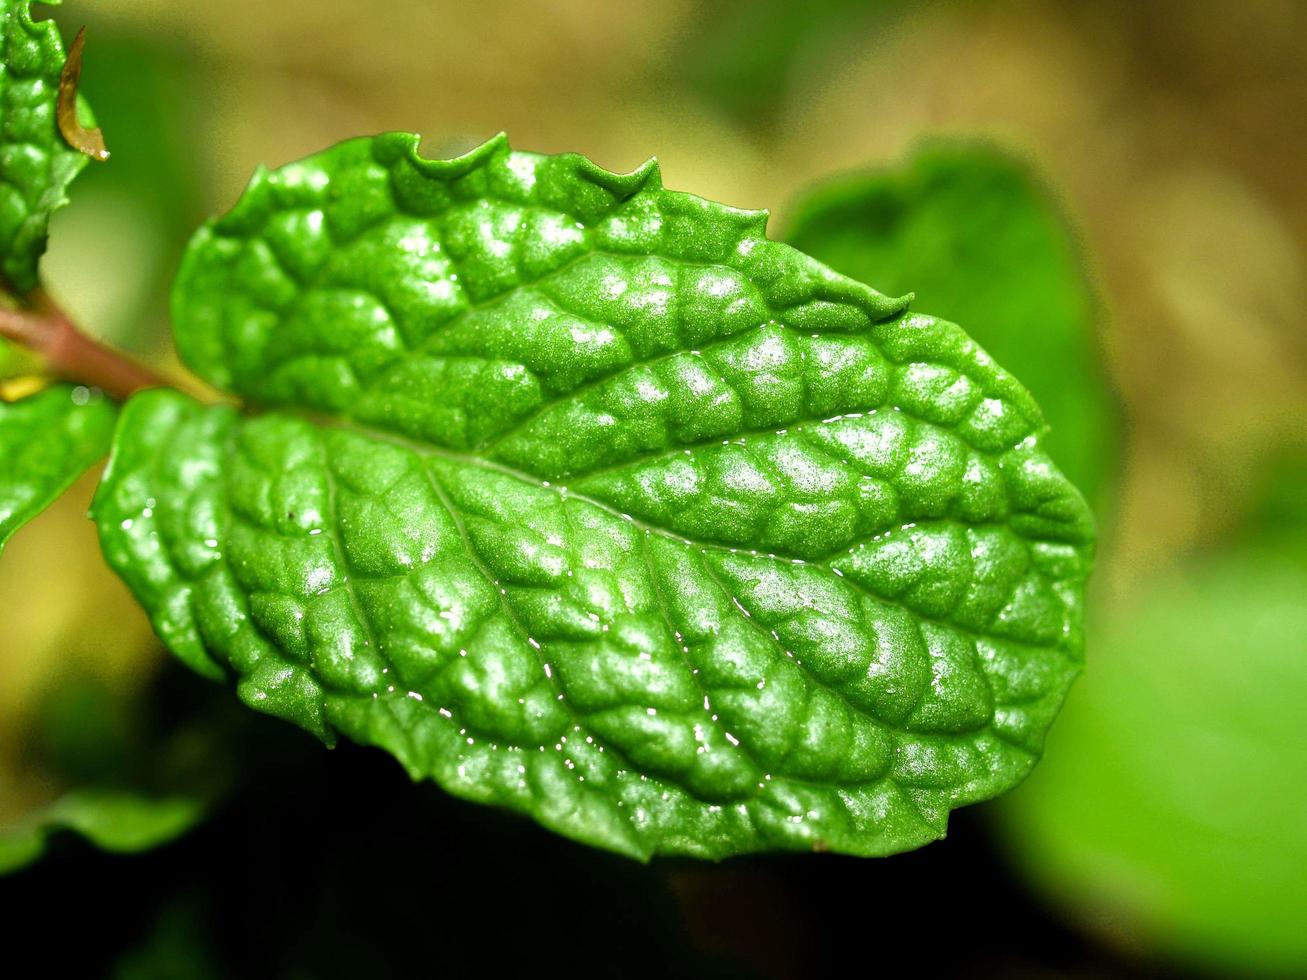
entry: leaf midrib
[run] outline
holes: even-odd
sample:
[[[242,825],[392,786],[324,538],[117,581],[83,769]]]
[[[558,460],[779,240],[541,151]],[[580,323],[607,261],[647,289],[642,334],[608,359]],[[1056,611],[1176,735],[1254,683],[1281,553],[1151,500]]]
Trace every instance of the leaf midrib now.
[[[443,507],[448,512],[470,561],[495,591],[506,616],[532,649],[551,688],[578,731],[593,732],[586,717],[567,700],[558,677],[545,669],[544,653],[533,644],[531,635],[502,591],[498,580],[482,560],[469,535],[459,508],[450,497],[438,477],[423,466],[424,478]],[[860,786],[893,783],[920,813],[920,809],[894,777],[891,766],[874,778],[824,781],[787,774],[779,777],[782,781],[838,795],[841,791]],[[380,656],[385,654],[369,617],[356,595],[352,574],[347,574],[341,584],[366,635],[367,641]],[[867,712],[795,662],[806,678],[818,688],[826,689],[854,711],[896,736],[913,734]],[[707,805],[711,802],[701,797],[673,776],[658,773],[653,777],[664,781],[697,802]],[[635,771],[641,770],[620,748],[604,737],[602,743],[625,768]],[[760,772],[766,773],[769,767],[755,757],[743,739],[732,745]],[[394,443],[420,456],[444,456],[455,459],[453,455],[431,450],[423,453],[419,445],[410,445],[401,438]],[[744,795],[729,800],[730,805],[748,804],[760,798],[763,787],[759,785]],[[660,529],[641,526],[645,533],[641,538],[642,556],[646,567],[652,571],[647,548],[648,533],[662,533]],[[330,535],[337,558],[343,569],[350,566],[335,530]],[[326,462],[330,511],[335,514],[335,478]],[[688,662],[694,685],[707,703],[711,700],[711,694]],[[735,600],[732,593],[710,567],[705,567],[706,574],[727,597]],[[675,638],[675,632],[659,594],[656,600],[659,614]],[[338,426],[342,430],[379,439],[383,433]],[[578,499],[617,515],[612,508],[581,495],[574,495]],[[502,471],[520,480],[530,480],[524,475],[503,466]],[[465,719],[458,722],[465,730],[478,731],[477,726]],[[487,741],[494,742],[498,736],[480,731]],[[981,725],[973,731],[992,730],[992,725]],[[974,732],[949,733],[961,738]],[[921,818],[928,827],[930,823],[921,812]],[[1014,747],[1024,751],[1023,747],[1012,743]],[[594,733],[597,742],[602,737]]]
[[[338,420],[306,418],[310,425],[373,439],[405,450],[420,458],[434,457],[500,474],[530,486],[552,490],[560,496],[574,499],[634,525],[643,533],[642,548],[647,548],[647,535],[654,534],[682,545],[736,554],[743,550],[711,542],[697,542],[624,514],[608,504],[583,494],[573,493],[505,465],[423,444],[389,432]],[[467,532],[460,511],[436,476],[426,467],[422,467],[424,478],[453,522],[465,552],[498,596],[500,604],[516,630],[530,641],[530,635],[500,590],[499,581],[481,559]],[[928,737],[935,733],[918,732],[873,714],[806,668],[798,658],[793,660],[807,682],[830,693],[849,709],[895,737],[914,736]],[[966,634],[974,645],[981,636],[961,626],[919,614],[894,600],[875,595],[851,579],[843,578],[857,591],[878,602],[901,609],[910,617]],[[871,780],[821,781],[786,775],[783,779],[794,783],[829,790],[894,781],[891,770]],[[358,602],[351,573],[342,584],[347,591],[351,605],[360,619],[369,640],[379,654],[385,652],[377,642],[371,624]],[[988,731],[1021,752],[1028,752],[1025,747],[1004,737],[994,726],[991,719],[972,728],[947,733],[949,737],[961,738]],[[545,674],[555,695],[564,695],[560,702],[575,724],[590,730],[585,718],[567,701],[557,678]],[[738,605],[738,599],[711,567],[704,564],[705,573],[729,600]],[[745,625],[761,634],[768,643],[785,652],[783,644],[747,615]],[[737,747],[758,770],[765,772],[769,768],[755,760],[742,740]],[[674,778],[664,777],[693,799],[701,799]],[[982,669],[981,674],[990,690],[991,699],[997,704],[998,700],[987,674]],[[712,698],[687,663],[700,693]],[[815,565],[834,575],[828,565],[794,559],[794,563]],[[625,755],[605,738],[604,743],[616,756],[626,759]],[[533,646],[533,655],[543,665],[543,654]],[[337,543],[332,543],[339,559],[343,555]],[[1029,646],[999,637],[989,639]],[[665,610],[659,602],[659,613],[665,620]],[[758,552],[749,552],[757,557],[764,557]],[[757,794],[752,794],[742,799],[752,799]]]
[[[571,499],[594,507],[641,530],[674,542],[708,551],[737,555],[741,554],[786,564],[817,567],[847,584],[860,594],[878,603],[895,607],[914,619],[963,634],[973,643],[981,641],[1006,644],[1029,650],[1066,652],[1061,642],[1053,646],[1044,646],[978,630],[915,610],[897,599],[877,594],[846,575],[837,574],[829,563],[835,559],[807,560],[774,552],[763,552],[716,542],[696,540],[632,516],[601,500],[540,478],[502,463],[471,454],[462,453],[420,442],[407,437],[348,420],[291,412],[319,426],[371,439],[404,449],[420,457],[433,457],[499,474],[530,486],[551,491],[564,499]],[[900,526],[901,530],[918,522],[914,521]],[[1010,524],[998,523],[994,525],[1010,529]],[[887,723],[870,715],[879,725]]]

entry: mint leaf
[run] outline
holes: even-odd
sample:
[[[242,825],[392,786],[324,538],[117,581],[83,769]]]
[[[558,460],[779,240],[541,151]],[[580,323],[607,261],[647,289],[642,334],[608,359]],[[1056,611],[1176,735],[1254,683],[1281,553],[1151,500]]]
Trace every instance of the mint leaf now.
[[[103,850],[125,853],[139,852],[167,843],[192,827],[203,813],[204,802],[197,798],[185,795],[154,797],[128,792],[81,789],[69,792],[17,825],[0,828],[0,875],[16,871],[36,860],[44,850],[46,836],[57,830],[72,830]]]
[[[1035,880],[1093,924],[1109,909],[1111,935],[1137,949],[1161,949],[1213,971],[1227,969],[1237,974],[1299,976],[1307,972],[1307,937],[1302,928],[1302,911],[1307,905],[1307,828],[1301,789],[1307,782],[1307,743],[1303,733],[1303,693],[1307,685],[1307,536],[1278,533],[1270,544],[1247,545],[1156,579],[1119,619],[1096,632],[1094,669],[1068,705],[1047,759],[1033,779],[1006,802],[1004,813],[1016,856]]]
[[[941,142],[925,145],[901,168],[840,178],[816,189],[799,203],[788,241],[841,272],[890,291],[915,292],[915,304],[966,325],[969,333],[1034,393],[1050,424],[1046,452],[1094,502],[1116,464],[1117,418],[1098,347],[1096,307],[1072,235],[1053,198],[1020,162],[985,145]]]
[[[0,551],[15,532],[57,498],[83,472],[109,451],[115,409],[97,393],[68,386],[56,386],[14,403],[0,403]]]
[[[66,188],[89,160],[84,154],[69,146],[60,133],[56,116],[56,102],[65,55],[57,26],[52,20],[34,21],[32,11],[35,1],[57,6],[58,0],[0,0],[0,275],[20,294],[37,286],[37,263],[46,246],[48,224],[52,213],[67,202]]]
[[[208,676],[234,676],[242,699],[332,741],[338,733],[381,748],[457,795],[522,810],[563,835],[639,857],[665,852],[715,857],[768,848],[814,848],[869,855],[902,851],[943,835],[950,808],[998,794],[1025,776],[1081,659],[1080,604],[1093,536],[1086,505],[1041,451],[1043,422],[1031,397],[955,326],[920,314],[764,236],[765,217],[663,189],[653,163],[622,177],[578,157],[512,153],[501,136],[456,161],[423,160],[410,134],[350,141],[255,179],[234,210],[195,236],[173,293],[178,349],[203,377],[273,411],[250,415],[154,390],[126,407],[95,511],[106,555],[152,615],[158,633],[181,659]]]

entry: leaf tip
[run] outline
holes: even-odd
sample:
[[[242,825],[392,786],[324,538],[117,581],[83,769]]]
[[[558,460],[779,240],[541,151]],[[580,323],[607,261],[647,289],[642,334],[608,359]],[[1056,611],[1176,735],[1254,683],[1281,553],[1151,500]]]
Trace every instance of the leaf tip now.
[[[448,159],[439,159],[423,156],[420,150],[421,136],[409,133],[393,133],[377,138],[394,141],[403,148],[403,153],[418,171],[428,176],[444,179],[451,179],[463,176],[485,165],[490,159],[510,151],[509,141],[505,132],[501,131],[467,152]]]
[[[662,186],[661,166],[656,156],[651,156],[646,161],[633,171],[630,176],[640,189],[655,189]]]
[[[748,210],[744,211],[746,228],[751,232],[759,237],[766,237],[766,232],[771,216],[770,209],[765,209]]]
[[[625,173],[620,173],[608,170],[583,155],[577,154],[565,154],[571,160],[577,174],[583,179],[624,198],[630,197],[643,191],[653,191],[662,188],[661,168],[657,158],[652,156],[632,171]]]

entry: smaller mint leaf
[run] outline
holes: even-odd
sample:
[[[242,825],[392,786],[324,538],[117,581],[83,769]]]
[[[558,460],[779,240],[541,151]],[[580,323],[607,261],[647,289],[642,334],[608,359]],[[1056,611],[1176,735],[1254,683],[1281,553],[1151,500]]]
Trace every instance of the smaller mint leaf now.
[[[45,250],[50,216],[68,201],[66,189],[90,158],[67,143],[59,128],[57,104],[66,55],[54,20],[35,21],[31,10],[37,1],[55,5],[59,0],[0,0],[0,276],[16,291],[24,294],[38,285],[38,260]]]
[[[22,869],[42,855],[48,835],[59,830],[72,830],[103,850],[120,853],[134,853],[150,849],[173,840],[194,826],[206,810],[204,800],[184,795],[150,796],[127,791],[79,789],[67,793],[18,824],[0,828],[0,875]]]
[[[15,532],[57,498],[85,470],[108,453],[116,411],[101,395],[82,387],[59,385],[14,403],[0,403],[0,551]]]

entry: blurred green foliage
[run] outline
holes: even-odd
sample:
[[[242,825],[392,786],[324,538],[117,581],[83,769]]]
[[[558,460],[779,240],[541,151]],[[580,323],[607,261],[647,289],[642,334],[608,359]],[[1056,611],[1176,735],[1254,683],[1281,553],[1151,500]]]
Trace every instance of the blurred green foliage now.
[[[848,59],[848,51],[840,51],[839,43],[855,32],[889,30],[898,16],[913,4],[911,0],[808,0],[802,4],[786,0],[729,0],[706,6],[685,60],[685,74],[693,86],[707,100],[741,122],[756,125],[768,122],[806,65],[816,62],[829,72],[832,58]]]
[[[183,976],[189,980],[208,980],[224,976],[218,965],[219,958],[206,931],[207,913],[197,896],[187,894],[178,897],[160,911],[142,939],[123,953],[113,967],[111,975],[115,980],[173,980]]]
[[[1098,351],[1097,310],[1078,249],[1054,199],[1024,164],[985,144],[936,142],[924,146],[902,167],[840,178],[817,188],[800,201],[787,240],[835,268],[890,295],[916,293],[912,308],[957,322],[1035,395],[1051,427],[1046,444],[1050,455],[1093,504],[1099,504],[1116,466],[1118,434],[1112,397]]]
[[[174,839],[194,825],[203,811],[202,801],[186,796],[147,796],[132,792],[117,792],[89,789],[69,791],[44,808],[32,814],[21,825],[0,829],[0,875],[26,866],[41,855],[48,834],[57,830],[72,830],[104,850],[128,853],[149,849]]]
[[[1292,541],[1300,541],[1307,551],[1307,451],[1297,445],[1277,446],[1266,454],[1255,477],[1251,511],[1244,523],[1244,533],[1255,535],[1276,535]],[[1298,436],[1298,443],[1307,435],[1305,431]]]
[[[1005,805],[1013,854],[1037,881],[1106,934],[1144,948],[1163,947],[1188,959],[1234,970],[1302,975],[1307,971],[1307,806],[1307,740],[1304,736],[1303,694],[1307,689],[1307,538],[1280,538],[1272,544],[1237,548],[1165,577],[1133,600],[1129,611],[1099,633],[1092,663],[1050,738],[1045,761]]]
[[[163,340],[158,326],[166,320],[167,290],[181,247],[203,218],[202,158],[196,154],[191,115],[198,69],[186,50],[168,43],[166,38],[121,35],[99,30],[89,33],[82,89],[94,105],[112,157],[105,165],[86,168],[75,190],[75,204],[56,219],[47,276],[64,301],[83,319],[93,321],[95,333],[135,352],[149,352]],[[63,7],[61,17],[73,16]]]
[[[138,852],[169,842],[195,826],[230,788],[235,771],[230,743],[239,721],[216,702],[192,703],[192,711],[172,715],[173,707],[149,702],[146,691],[126,697],[93,678],[66,675],[50,689],[27,736],[26,755],[57,789],[53,801],[0,828],[0,875],[18,870],[40,857],[51,834],[70,830],[101,849],[114,852]]]
[[[0,381],[18,374],[18,351],[14,350],[13,346],[0,339]]]

